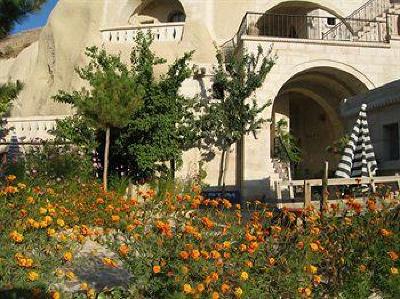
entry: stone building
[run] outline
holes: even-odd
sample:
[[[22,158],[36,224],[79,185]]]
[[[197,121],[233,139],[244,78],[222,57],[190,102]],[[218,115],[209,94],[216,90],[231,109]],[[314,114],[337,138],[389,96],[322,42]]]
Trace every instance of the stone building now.
[[[10,121],[22,134],[41,135],[57,115],[72,114],[70,107],[52,102],[51,97],[60,89],[78,88],[82,83],[73,71],[74,67],[85,63],[84,48],[93,45],[101,46],[112,52],[120,52],[123,57],[128,58],[135,34],[140,30],[150,30],[155,36],[154,49],[161,56],[171,60],[188,50],[196,50],[193,61],[197,68],[203,70],[203,76],[187,80],[182,88],[182,94],[211,96],[210,90],[213,84],[212,67],[215,62],[215,43],[228,55],[235,51],[255,52],[260,44],[266,51],[271,48],[278,58],[277,63],[269,74],[262,88],[258,89],[255,96],[260,105],[272,100],[272,105],[265,110],[263,117],[273,120],[261,129],[257,136],[245,136],[239,150],[233,148],[227,180],[231,188],[240,190],[245,199],[268,198],[276,180],[281,177],[280,164],[274,156],[274,124],[281,119],[287,120],[291,131],[296,137],[303,152],[303,161],[298,166],[294,175],[306,177],[318,177],[324,160],[328,160],[333,169],[338,159],[326,152],[325,148],[344,134],[346,121],[340,113],[340,106],[344,99],[350,99],[399,78],[400,62],[400,43],[397,14],[400,10],[400,5],[397,0],[317,0],[295,1],[265,0],[86,0],[76,1],[60,0],[51,15],[47,25],[42,28],[40,36],[15,57],[0,59],[0,82],[19,79],[26,84],[12,111]],[[184,154],[184,165],[180,172],[183,177],[197,172],[200,153],[197,149]],[[206,163],[207,181],[211,186],[216,185],[219,171],[219,155]]]

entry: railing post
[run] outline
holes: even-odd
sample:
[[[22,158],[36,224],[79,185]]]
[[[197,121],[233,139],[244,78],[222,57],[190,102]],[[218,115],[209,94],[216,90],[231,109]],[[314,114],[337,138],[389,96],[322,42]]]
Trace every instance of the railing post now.
[[[311,206],[312,192],[310,181],[306,180],[304,182],[304,207],[307,208]]]

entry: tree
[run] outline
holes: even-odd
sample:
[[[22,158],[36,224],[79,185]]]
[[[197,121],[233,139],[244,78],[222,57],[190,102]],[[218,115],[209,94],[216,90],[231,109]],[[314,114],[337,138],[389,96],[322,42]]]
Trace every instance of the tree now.
[[[48,0],[0,0],[0,40],[6,37],[13,29],[16,23],[21,22],[28,14],[38,10]]]
[[[68,92],[62,91],[53,98],[59,102],[71,104],[76,110],[77,115],[81,117],[86,121],[88,125],[105,132],[103,182],[104,190],[107,191],[107,183],[109,159],[110,137],[110,132],[111,128],[121,128],[125,126],[129,123],[131,117],[138,108],[142,101],[143,89],[137,78],[135,71],[131,70],[121,61],[120,56],[112,55],[107,54],[105,50],[100,50],[96,47],[91,47],[86,49],[86,54],[90,59],[90,63],[86,66],[82,68],[75,68],[78,75],[89,84],[90,89],[83,88],[79,91]]]
[[[16,98],[16,97],[23,87],[23,84],[19,81],[15,82],[17,83],[7,83],[1,86],[0,89],[0,118],[6,113],[7,113],[10,107],[10,103],[12,99]]]
[[[150,34],[139,33],[136,40],[136,45],[131,54],[131,60],[132,68],[140,83],[144,88],[143,104],[140,109],[134,112],[126,128],[122,129],[117,142],[119,155],[127,165],[131,177],[138,179],[144,179],[152,177],[156,173],[174,173],[175,168],[180,164],[183,150],[187,149],[193,146],[196,134],[192,129],[190,121],[194,118],[192,109],[195,99],[185,97],[179,94],[179,90],[183,82],[191,76],[191,70],[189,65],[193,52],[186,53],[169,65],[167,72],[158,77],[154,72],[154,68],[166,63],[165,59],[157,57],[150,48],[153,40]]]
[[[246,134],[253,133],[256,137],[256,132],[266,120],[259,116],[269,104],[258,105],[255,98],[251,100],[256,90],[261,87],[267,75],[275,63],[275,57],[270,57],[271,51],[265,56],[263,50],[260,46],[256,55],[245,52],[230,56],[225,57],[221,51],[217,50],[216,58],[218,63],[214,70],[214,99],[210,101],[200,103],[201,107],[202,113],[199,119],[199,125],[206,141],[217,147],[222,153],[220,167],[220,174],[218,182],[219,186],[225,186],[225,179],[228,166],[229,154],[232,145],[239,142]]]

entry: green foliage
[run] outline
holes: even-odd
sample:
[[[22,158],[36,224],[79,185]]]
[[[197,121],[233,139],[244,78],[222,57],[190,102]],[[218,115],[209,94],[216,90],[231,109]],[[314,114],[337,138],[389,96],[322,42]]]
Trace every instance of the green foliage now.
[[[302,159],[301,156],[302,154],[300,149],[297,144],[296,138],[289,132],[288,133],[288,128],[287,121],[282,119],[277,122],[275,130],[276,130],[276,136],[278,137],[279,143],[277,147],[277,151],[276,154],[279,159],[283,162],[299,163]]]
[[[10,82],[2,85],[0,85],[0,117],[7,113],[10,107],[10,105],[11,101],[15,99],[19,93],[23,88],[23,84],[19,81],[15,81],[17,82],[15,83]]]
[[[30,149],[25,155],[25,168],[26,172],[30,178],[36,178],[41,180],[58,179],[65,179],[69,180],[76,179],[85,181],[92,177],[93,177],[93,169],[92,162],[89,155],[88,155],[78,147],[68,144],[62,145],[58,145],[51,143],[44,143],[39,147]]]
[[[130,170],[130,175],[135,178],[147,178],[153,176],[156,172],[163,173],[172,171],[181,161],[182,151],[193,146],[196,136],[191,126],[192,110],[194,99],[185,97],[179,94],[179,90],[184,80],[188,79],[192,73],[188,65],[194,52],[186,53],[169,66],[167,72],[159,77],[154,75],[154,67],[166,63],[165,59],[157,57],[150,48],[153,40],[150,35],[139,33],[136,39],[136,46],[133,50],[131,56],[132,69],[144,90],[142,107],[134,112],[126,127],[121,130],[120,135],[117,141],[118,154]],[[168,166],[170,161],[172,165],[172,169]]]
[[[202,128],[203,136],[207,138],[207,142],[210,142],[221,150],[225,151],[231,146],[241,140],[244,135],[251,133],[256,134],[256,132],[266,120],[259,116],[269,104],[259,106],[255,98],[250,101],[256,90],[261,87],[267,75],[275,63],[275,58],[271,58],[269,53],[265,56],[260,46],[256,55],[245,52],[236,56],[228,56],[225,61],[223,55],[219,50],[217,53],[218,66],[214,69],[214,85],[217,89],[217,94],[216,99],[207,103],[201,103],[201,109],[203,113],[200,119],[200,127]]]
[[[348,135],[346,135],[342,137],[335,141],[334,141],[333,145],[327,147],[326,150],[326,151],[335,155],[339,155],[341,156],[344,152],[344,150],[350,140],[350,136]]]
[[[100,50],[96,47],[90,47],[86,49],[86,54],[90,61],[86,67],[75,69],[80,78],[88,82],[90,86],[90,90],[83,88],[79,91],[74,91],[71,93],[61,91],[53,98],[59,102],[70,104],[77,109],[77,115],[83,118],[90,126],[100,129],[124,127],[128,122],[132,114],[141,102],[142,89],[134,74],[129,69],[121,60],[119,56],[107,54],[105,50]]]
[[[21,22],[26,16],[28,14],[40,9],[41,5],[48,1],[46,0],[0,0],[0,40],[6,37],[14,27],[16,23]]]
[[[56,128],[50,133],[55,136],[55,143],[63,144],[68,143],[72,144],[79,147],[88,153],[92,153],[98,146],[96,139],[96,130],[88,125],[84,118],[77,115],[75,115],[61,120],[57,120],[56,124]]]

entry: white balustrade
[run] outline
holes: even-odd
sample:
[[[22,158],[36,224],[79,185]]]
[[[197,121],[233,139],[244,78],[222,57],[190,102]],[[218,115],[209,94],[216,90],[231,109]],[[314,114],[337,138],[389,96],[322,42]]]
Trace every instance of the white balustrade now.
[[[135,26],[115,27],[101,30],[103,42],[116,43],[134,43],[137,33],[140,31],[144,33],[150,32],[154,38],[154,42],[160,42],[181,41],[183,35],[184,27],[184,23],[161,23],[157,24],[150,24]]]
[[[27,144],[40,142],[42,140],[50,140],[54,138],[49,131],[56,129],[56,121],[68,117],[63,115],[58,116],[41,116],[23,117],[19,117],[7,118],[3,119],[4,127],[7,132],[6,136],[2,136],[0,143],[10,143],[17,142],[22,144],[27,143]]]

